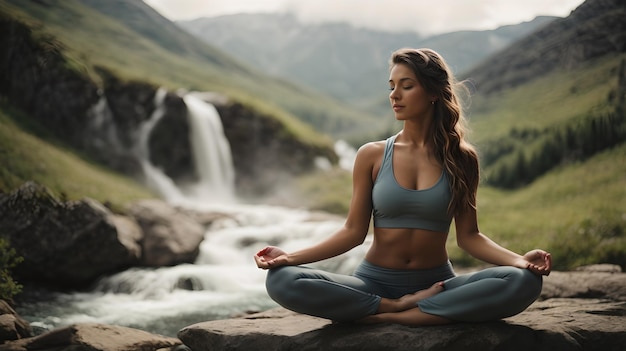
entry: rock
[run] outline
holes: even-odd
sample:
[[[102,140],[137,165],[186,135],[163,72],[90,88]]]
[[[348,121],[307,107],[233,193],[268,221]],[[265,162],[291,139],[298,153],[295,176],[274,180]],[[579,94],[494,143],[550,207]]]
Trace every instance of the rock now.
[[[390,349],[399,351],[406,350],[459,350],[463,351],[482,350],[533,351],[554,350],[622,350],[626,342],[626,274],[618,273],[576,271],[572,272],[554,272],[544,279],[544,290],[541,300],[536,302],[519,315],[499,321],[476,324],[465,323],[431,327],[409,327],[391,324],[377,325],[335,324],[327,320],[299,314],[280,308],[239,318],[199,323],[183,328],[177,336],[194,351],[217,350],[249,350],[253,344],[255,349],[280,350],[357,350],[361,351]],[[589,287],[594,287],[593,298],[589,298]]]
[[[8,342],[0,345],[0,351],[36,351],[69,350],[110,351],[137,351],[160,350],[164,351],[185,350],[179,347],[182,343],[178,339],[149,333],[141,330],[118,326],[86,323],[60,328],[32,338]]]
[[[24,260],[13,270],[18,280],[45,283],[56,288],[84,288],[103,275],[114,273],[130,267],[143,265],[152,267],[167,266],[183,263],[192,263],[199,253],[199,246],[204,238],[205,228],[198,220],[198,216],[193,216],[187,211],[173,207],[161,200],[146,200],[130,205],[128,215],[115,214],[93,199],[63,202],[58,199],[46,188],[33,182],[28,182],[8,195],[0,194],[0,235],[7,238],[10,244]],[[222,215],[210,216],[206,214],[201,217],[209,223]]]
[[[571,272],[554,272],[548,277],[544,279],[544,284],[541,295],[541,299],[546,299],[559,297],[566,298],[600,298],[618,301],[626,301],[626,274],[622,273],[612,273],[611,271],[621,272],[620,266],[615,266],[609,271],[593,271],[593,266],[586,266]],[[608,267],[613,265],[606,265],[603,267]]]
[[[160,169],[176,183],[185,183],[194,182],[199,180],[193,157],[192,144],[189,137],[190,133],[190,127],[187,108],[181,96],[168,92],[165,97],[163,103],[167,107],[163,109],[163,115],[158,121],[150,134],[148,141],[150,160],[153,165]]]
[[[575,269],[576,271],[593,272],[619,273],[623,271],[622,270],[620,266],[612,264],[593,264],[595,265],[590,265],[579,267]]]
[[[19,316],[7,302],[3,300],[0,300],[0,343],[10,340],[15,340],[29,337],[33,334],[29,324]]]
[[[192,263],[199,254],[199,246],[204,238],[204,227],[197,222],[191,217],[182,211],[177,210],[163,201],[159,200],[143,200],[131,205],[128,210],[142,228],[144,235],[142,243],[143,255],[141,260],[143,265],[150,266],[168,266],[183,263]]]
[[[340,350],[344,351],[391,350],[444,350],[448,351],[495,350],[519,351],[536,350],[616,350],[626,342],[625,309],[622,303],[602,303],[598,300],[561,299],[551,301],[537,302],[520,315],[502,321],[477,324],[459,324],[431,327],[410,327],[389,324],[379,325],[335,324],[323,319],[302,315],[280,308],[238,319],[199,323],[180,330],[178,337],[194,351],[215,350],[249,350],[251,344],[256,349],[279,350]]]
[[[236,188],[239,195],[246,197],[253,197],[270,195],[281,189],[295,176],[310,171],[314,168],[316,157],[324,157],[334,164],[338,163],[338,157],[333,148],[331,142],[304,140],[296,136],[281,122],[273,116],[252,109],[240,103],[234,102],[227,105],[216,105],[223,125],[224,133],[229,141],[236,173]]]
[[[91,199],[64,202],[59,200],[50,193],[48,189],[33,182],[28,182],[7,196],[0,196],[0,234],[9,240],[10,244],[24,260],[15,269],[15,273],[19,280],[42,282],[62,287],[84,287],[102,275],[118,271],[138,263],[141,252],[138,242],[142,235],[139,226],[130,219],[113,214],[101,204]]]

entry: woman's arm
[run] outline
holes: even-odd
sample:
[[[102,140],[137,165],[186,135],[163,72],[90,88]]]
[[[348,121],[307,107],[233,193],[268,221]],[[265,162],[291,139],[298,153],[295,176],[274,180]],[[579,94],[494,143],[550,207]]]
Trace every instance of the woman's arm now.
[[[542,250],[534,250],[530,251],[523,256],[509,250],[499,245],[480,232],[478,228],[476,210],[471,208],[455,216],[457,242],[458,246],[474,257],[488,263],[496,265],[507,265],[532,270],[535,274],[548,275],[551,270],[551,258],[550,254]]]
[[[333,257],[342,254],[363,243],[368,232],[371,217],[372,205],[371,195],[373,183],[372,178],[372,171],[377,156],[381,158],[382,154],[376,144],[370,143],[363,146],[358,150],[353,169],[353,190],[350,208],[344,225],[330,237],[316,245],[291,253],[287,253],[275,247],[267,247],[256,254],[255,259],[259,268],[266,269],[286,265],[297,265],[315,262]]]

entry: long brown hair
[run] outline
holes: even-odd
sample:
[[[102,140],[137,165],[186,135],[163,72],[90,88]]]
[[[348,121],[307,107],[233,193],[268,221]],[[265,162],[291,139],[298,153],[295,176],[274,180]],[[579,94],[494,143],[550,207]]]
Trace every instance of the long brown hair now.
[[[452,198],[448,207],[449,213],[453,215],[461,211],[476,207],[476,192],[480,178],[477,152],[473,146],[465,140],[466,128],[462,107],[456,91],[464,85],[456,81],[444,59],[436,52],[430,49],[405,49],[396,50],[391,56],[390,65],[403,64],[412,69],[418,80],[428,93],[436,96],[434,119],[431,128],[435,155],[447,172],[452,193]]]

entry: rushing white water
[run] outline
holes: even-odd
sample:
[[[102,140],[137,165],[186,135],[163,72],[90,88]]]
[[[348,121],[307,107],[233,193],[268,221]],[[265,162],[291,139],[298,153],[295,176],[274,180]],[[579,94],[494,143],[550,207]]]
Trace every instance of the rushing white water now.
[[[136,156],[139,160],[144,174],[146,185],[160,194],[163,199],[172,203],[177,203],[182,201],[186,198],[176,184],[161,170],[151,164],[150,159],[149,138],[153,129],[165,114],[165,107],[163,103],[167,92],[164,88],[160,88],[155,95],[155,104],[156,108],[148,120],[144,121],[139,127],[137,132],[136,143],[133,150]]]
[[[234,168],[229,144],[224,134],[219,114],[213,105],[204,101],[193,93],[184,95],[184,101],[187,106],[191,132],[192,149],[196,168],[201,180],[190,193],[197,199],[208,201],[218,198],[220,202],[232,202],[234,198]]]
[[[239,204],[223,206],[206,206],[205,210],[229,214],[213,223],[206,233],[196,263],[150,269],[144,268],[133,268],[101,279],[89,292],[55,293],[37,303],[22,307],[18,312],[36,328],[41,331],[75,323],[103,323],[127,326],[165,335],[173,336],[185,326],[203,321],[227,318],[250,311],[261,311],[277,306],[266,294],[264,283],[266,272],[257,268],[253,259],[254,252],[269,244],[277,245],[287,250],[297,249],[318,242],[342,226],[342,219],[329,216],[320,220],[307,211],[268,206]],[[364,254],[365,245],[352,250],[349,254],[319,263],[314,265],[333,271],[350,273]]]
[[[223,134],[215,108],[190,95],[184,97],[192,120],[194,150],[202,181],[197,185],[207,189],[191,199],[165,174],[150,164],[147,143],[150,131],[163,115],[161,104],[165,92],[161,91],[156,95],[157,109],[141,128],[135,152],[141,156],[147,180],[166,200],[205,211],[225,214],[208,228],[195,263],[159,268],[134,268],[100,279],[90,291],[66,293],[56,292],[37,297],[33,302],[20,306],[17,311],[39,332],[75,323],[93,322],[127,326],[165,335],[173,336],[184,327],[197,322],[226,318],[250,311],[259,311],[278,306],[266,295],[264,284],[266,272],[257,268],[253,259],[253,254],[266,245],[277,245],[289,251],[310,245],[330,235],[342,225],[343,219],[335,216],[315,214],[302,210],[260,205],[249,205],[228,201],[201,201],[217,194],[222,199],[232,196],[232,170],[222,169],[232,167],[230,151],[224,144]],[[350,273],[364,254],[365,243],[346,255],[315,264],[328,270]]]

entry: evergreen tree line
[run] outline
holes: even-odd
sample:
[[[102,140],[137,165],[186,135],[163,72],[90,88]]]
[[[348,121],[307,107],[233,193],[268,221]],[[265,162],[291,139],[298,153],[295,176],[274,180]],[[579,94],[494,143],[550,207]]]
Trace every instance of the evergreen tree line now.
[[[502,162],[494,166],[486,180],[488,184],[499,187],[511,189],[527,185],[553,168],[562,164],[584,160],[599,152],[622,143],[626,141],[626,117],[623,109],[619,108],[613,112],[605,115],[588,117],[574,125],[550,128],[538,133],[530,133],[535,136],[542,135],[534,147],[535,151],[529,154],[527,152],[527,147],[513,147],[514,143],[519,145],[520,138],[509,143],[505,143],[500,147],[486,154],[492,162],[496,160],[498,155],[502,156],[508,150],[513,153],[512,162]]]

